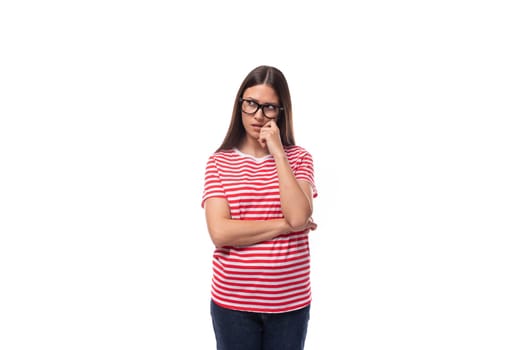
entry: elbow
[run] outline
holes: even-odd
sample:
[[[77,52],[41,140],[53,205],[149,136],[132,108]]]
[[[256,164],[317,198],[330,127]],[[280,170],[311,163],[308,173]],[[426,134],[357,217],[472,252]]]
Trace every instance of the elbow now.
[[[224,246],[228,245],[228,243],[223,233],[218,230],[214,230],[209,230],[209,232],[210,238],[215,247],[219,248]]]
[[[312,213],[311,206],[310,208],[309,208],[302,213],[295,213],[295,215],[289,215],[285,218],[292,231],[295,232],[302,231],[306,229],[309,225],[311,220]]]
[[[302,211],[294,213],[289,213],[293,215],[288,215],[287,220],[287,221],[291,228],[294,232],[301,231],[303,230],[309,225],[313,211],[311,207],[311,206],[308,208],[306,208]]]
[[[287,221],[290,227],[292,232],[295,232],[302,231],[308,226],[310,219],[310,217],[305,217],[307,218],[302,217],[304,218],[292,218],[291,220]]]

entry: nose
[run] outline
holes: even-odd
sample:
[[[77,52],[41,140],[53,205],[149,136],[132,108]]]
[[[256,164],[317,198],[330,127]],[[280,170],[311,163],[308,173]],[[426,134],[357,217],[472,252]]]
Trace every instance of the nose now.
[[[258,120],[264,120],[265,118],[263,111],[262,107],[261,109],[260,107],[255,113],[253,116]]]

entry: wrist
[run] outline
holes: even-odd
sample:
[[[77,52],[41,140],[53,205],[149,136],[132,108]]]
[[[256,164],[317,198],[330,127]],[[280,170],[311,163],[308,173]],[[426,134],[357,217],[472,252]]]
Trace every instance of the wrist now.
[[[272,154],[273,158],[277,161],[278,160],[287,160],[287,157],[285,152],[283,151],[281,152],[275,152],[275,154]]]
[[[285,234],[293,231],[291,227],[285,218],[281,219],[281,230],[280,228],[281,234]]]

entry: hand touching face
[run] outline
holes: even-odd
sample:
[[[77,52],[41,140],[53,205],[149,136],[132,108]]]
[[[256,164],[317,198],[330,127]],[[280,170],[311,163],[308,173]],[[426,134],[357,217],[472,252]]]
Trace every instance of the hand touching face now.
[[[284,153],[284,152],[280,136],[280,131],[275,121],[274,120],[270,120],[261,128],[258,140],[261,145],[262,146],[268,149],[269,153],[275,156],[279,153]]]

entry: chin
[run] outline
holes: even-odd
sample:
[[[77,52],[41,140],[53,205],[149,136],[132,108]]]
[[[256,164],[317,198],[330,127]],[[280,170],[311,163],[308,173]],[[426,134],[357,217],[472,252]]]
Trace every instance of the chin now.
[[[248,137],[257,141],[260,135],[260,133],[256,131],[253,131],[248,134]]]

